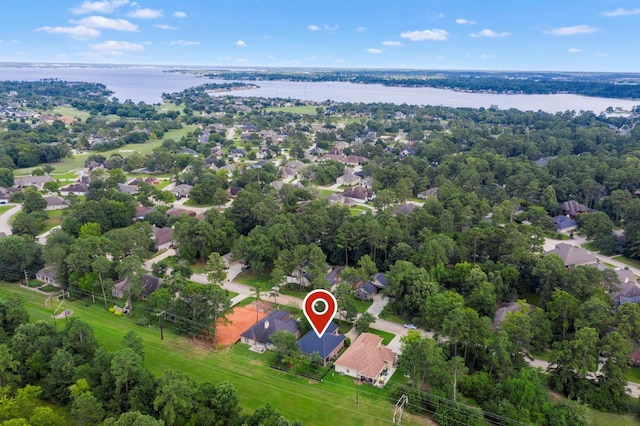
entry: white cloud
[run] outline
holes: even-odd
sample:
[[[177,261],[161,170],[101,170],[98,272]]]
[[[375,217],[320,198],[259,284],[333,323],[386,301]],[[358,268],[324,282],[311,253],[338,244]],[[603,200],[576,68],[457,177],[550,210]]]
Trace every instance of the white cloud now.
[[[110,40],[103,43],[92,44],[88,46],[94,51],[105,54],[118,55],[123,55],[130,52],[139,52],[144,50],[144,46],[140,44],[133,43],[125,41],[116,41]]]
[[[188,14],[182,11],[175,11],[173,14],[174,17],[179,18],[187,18],[188,16]]]
[[[310,26],[309,24],[307,28],[312,31],[316,31],[321,30],[319,29],[321,28],[316,25],[311,24]]]
[[[366,31],[366,27],[362,26],[359,26],[357,29],[358,32],[364,32]]]
[[[165,24],[155,24],[154,27],[165,30],[177,30],[180,28]]]
[[[384,52],[380,49],[374,48],[370,48],[366,50],[368,51],[367,52],[374,54],[380,54]]]
[[[84,1],[79,7],[75,8],[71,8],[70,11],[75,14],[103,13],[107,14],[112,13],[119,7],[128,4],[128,0],[110,0],[105,1],[98,1],[94,2],[88,1]]]
[[[324,26],[324,30],[327,31],[337,31],[339,29],[339,25],[330,26],[330,25],[325,24]]]
[[[511,33],[507,32],[501,32],[499,33],[489,29],[484,29],[480,31],[479,32],[470,34],[471,37],[476,38],[486,37],[487,38],[494,38],[505,37],[511,35]]]
[[[627,9],[619,8],[612,11],[604,11],[600,14],[606,17],[628,16],[636,15],[640,14],[640,8],[632,9]]]
[[[162,10],[156,10],[148,8],[142,8],[128,13],[127,16],[132,18],[145,19],[155,19],[163,16]]]
[[[443,41],[447,40],[448,36],[448,32],[442,29],[428,29],[421,31],[411,31],[403,32],[401,35],[402,38],[406,38],[412,41],[421,41],[426,40],[439,41]]]
[[[124,31],[133,32],[138,31],[138,26],[124,19],[113,19],[100,16],[89,16],[77,21],[72,20],[71,22],[75,24],[92,28],[105,29],[110,29],[120,31]]]
[[[404,46],[404,44],[402,42],[398,41],[383,41],[381,44],[385,46],[394,47]]]
[[[236,46],[243,47],[247,47],[246,43],[242,40],[239,40],[234,43]]]
[[[580,53],[584,50],[577,48],[569,48],[568,51],[570,53]]]
[[[99,31],[93,28],[86,27],[86,26],[79,25],[74,27],[66,27],[58,26],[52,27],[48,26],[37,28],[36,31],[41,31],[46,32],[52,34],[65,34],[70,36],[76,39],[82,40],[87,39],[94,38],[100,35]]]
[[[581,34],[587,34],[596,32],[601,30],[598,28],[582,24],[584,25],[579,25],[563,27],[553,29],[544,31],[544,33],[553,35],[562,36]]]
[[[171,45],[184,46],[189,46],[200,45],[200,42],[196,41],[192,41],[176,40],[177,41],[172,41],[167,44]]]
[[[335,60],[335,63],[342,64],[340,63],[344,63],[347,61],[343,60],[345,59],[339,58]]]
[[[497,56],[495,55],[482,54],[481,56],[480,54],[480,58],[483,59],[489,59],[494,58]]]
[[[460,25],[473,25],[477,23],[476,21],[469,20],[462,18],[460,18],[455,20],[455,22]]]
[[[276,58],[272,55],[270,55],[266,57],[268,58],[266,59],[270,60],[274,60]]]

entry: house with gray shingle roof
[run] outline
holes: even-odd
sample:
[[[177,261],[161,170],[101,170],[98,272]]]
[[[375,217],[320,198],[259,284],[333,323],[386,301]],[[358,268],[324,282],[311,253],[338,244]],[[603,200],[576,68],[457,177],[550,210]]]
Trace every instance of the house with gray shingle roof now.
[[[546,256],[553,254],[557,255],[563,260],[565,267],[570,268],[582,265],[593,265],[599,262],[595,255],[583,248],[574,246],[566,243],[558,243],[554,249],[543,253]]]
[[[285,310],[275,310],[258,322],[253,326],[241,334],[241,342],[251,346],[258,345],[263,346],[273,351],[274,347],[270,340],[271,335],[278,331],[288,331],[298,338],[299,334],[298,323],[293,319],[290,312]]]

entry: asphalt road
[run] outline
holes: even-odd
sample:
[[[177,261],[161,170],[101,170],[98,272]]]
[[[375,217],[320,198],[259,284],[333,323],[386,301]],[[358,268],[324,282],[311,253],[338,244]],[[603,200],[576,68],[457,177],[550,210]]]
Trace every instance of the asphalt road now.
[[[23,205],[13,205],[13,207],[5,212],[0,216],[0,231],[7,235],[11,235],[11,227],[9,223],[11,217],[20,211]]]

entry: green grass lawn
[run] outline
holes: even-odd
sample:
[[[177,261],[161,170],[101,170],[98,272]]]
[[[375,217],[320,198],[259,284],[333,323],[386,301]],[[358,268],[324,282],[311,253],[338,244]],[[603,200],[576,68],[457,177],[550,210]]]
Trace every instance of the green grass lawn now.
[[[16,206],[12,205],[0,205],[0,215],[13,208],[14,207]]]
[[[633,267],[640,268],[640,262],[636,260],[632,259],[622,256],[615,256],[617,257],[612,257],[612,259]]]
[[[265,112],[269,113],[270,112],[280,112],[293,113],[311,115],[317,115],[316,109],[319,107],[312,105],[306,105],[304,106],[282,107],[269,107],[265,108]]]
[[[258,286],[262,291],[266,291],[272,288],[271,279],[270,275],[264,275],[258,274],[252,271],[245,271],[239,275],[234,278],[234,281],[243,284],[251,286]]]
[[[53,114],[59,114],[63,116],[68,116],[72,117],[79,118],[84,122],[90,117],[90,113],[86,111],[82,111],[75,108],[71,106],[58,106],[53,109]]]
[[[354,298],[354,302],[359,313],[363,313],[371,306],[373,302],[371,301],[363,301],[359,299]]]
[[[43,232],[48,231],[57,226],[61,225],[63,216],[66,212],[66,209],[62,209],[60,210],[56,210],[46,211],[46,213],[49,218],[44,223],[45,227]]]
[[[94,305],[69,301],[66,308],[73,310],[73,317],[78,317],[90,323],[100,344],[112,351],[116,351],[123,347],[120,342],[127,331],[133,329],[144,341],[145,365],[154,375],[159,376],[167,369],[176,369],[184,371],[197,381],[209,381],[216,384],[227,379],[238,391],[241,406],[248,412],[269,402],[291,420],[299,420],[308,425],[328,424],[353,425],[389,425],[395,407],[384,400],[390,389],[381,390],[364,386],[359,387],[359,405],[355,405],[355,388],[351,379],[331,374],[321,383],[275,370],[262,363],[259,357],[247,354],[246,348],[239,346],[217,351],[209,346],[174,334],[169,328],[165,328],[164,340],[160,340],[159,330],[154,326],[138,326],[132,320],[109,313],[99,304]],[[44,306],[45,296],[22,289],[16,284],[0,283],[0,298],[16,292],[23,296],[32,321],[41,320],[52,322],[50,309]],[[413,416],[405,419],[404,425],[427,424],[427,419]],[[64,324],[64,320],[57,320],[59,330]]]
[[[581,245],[581,247],[585,249],[593,252],[598,253],[599,251],[594,245],[592,242],[588,242]]]
[[[404,318],[399,315],[395,314],[390,307],[390,305],[387,305],[379,315],[379,318],[392,322],[399,324],[402,324],[407,323],[407,319]]]
[[[379,330],[370,328],[367,332],[374,334],[383,338],[382,344],[387,346],[396,335],[395,334]]]
[[[594,409],[586,409],[591,422],[589,423],[593,425],[604,426],[615,426],[640,425],[640,420],[634,414],[630,413],[624,415],[620,415],[608,413],[604,413]]]
[[[181,129],[168,130],[162,139],[153,140],[143,144],[128,144],[121,147],[105,151],[93,151],[76,155],[72,157],[65,158],[59,162],[50,164],[54,167],[57,174],[66,173],[83,168],[86,157],[91,153],[99,153],[107,158],[114,153],[118,153],[126,157],[137,151],[143,155],[150,153],[156,148],[160,146],[164,140],[169,139],[179,140],[188,133],[196,129],[197,125],[186,125]],[[14,176],[29,176],[34,169],[43,167],[40,165],[33,167],[14,170]]]
[[[318,189],[318,191],[319,195],[324,197],[329,196],[336,194],[341,193],[341,191],[337,191],[328,189]]]

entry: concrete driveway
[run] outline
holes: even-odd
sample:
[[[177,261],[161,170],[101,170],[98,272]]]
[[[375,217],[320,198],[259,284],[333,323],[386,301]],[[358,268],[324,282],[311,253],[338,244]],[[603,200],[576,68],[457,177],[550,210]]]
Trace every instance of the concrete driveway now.
[[[5,212],[0,216],[0,231],[7,235],[12,235],[11,228],[9,222],[11,217],[16,214],[22,209],[22,205],[12,205],[13,207]]]

